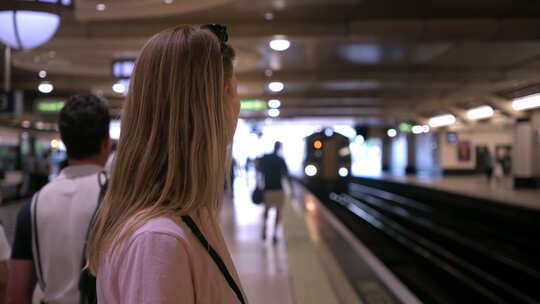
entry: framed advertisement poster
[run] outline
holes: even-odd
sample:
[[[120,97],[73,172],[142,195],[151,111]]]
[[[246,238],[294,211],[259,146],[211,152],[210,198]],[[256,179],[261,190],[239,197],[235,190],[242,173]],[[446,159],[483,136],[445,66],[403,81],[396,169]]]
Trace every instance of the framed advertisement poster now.
[[[471,145],[470,141],[459,141],[458,144],[458,161],[463,162],[470,161],[471,159]]]

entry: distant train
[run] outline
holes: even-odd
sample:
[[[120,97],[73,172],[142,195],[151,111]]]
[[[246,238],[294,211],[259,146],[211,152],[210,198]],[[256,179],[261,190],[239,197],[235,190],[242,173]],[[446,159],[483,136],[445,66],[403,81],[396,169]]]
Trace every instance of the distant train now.
[[[351,173],[351,164],[350,141],[347,137],[335,132],[331,129],[326,129],[322,131],[312,134],[306,138],[306,145],[304,163],[304,176],[308,183],[315,185],[317,184],[336,185],[347,180]]]

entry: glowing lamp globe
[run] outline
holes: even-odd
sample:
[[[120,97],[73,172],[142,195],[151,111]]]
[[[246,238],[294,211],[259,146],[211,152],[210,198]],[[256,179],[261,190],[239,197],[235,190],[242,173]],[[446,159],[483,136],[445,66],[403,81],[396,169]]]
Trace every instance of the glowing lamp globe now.
[[[26,50],[35,48],[41,46],[52,38],[56,32],[60,24],[60,18],[59,13],[61,9],[71,6],[71,0],[2,0],[0,7],[0,41],[11,48],[19,50]]]

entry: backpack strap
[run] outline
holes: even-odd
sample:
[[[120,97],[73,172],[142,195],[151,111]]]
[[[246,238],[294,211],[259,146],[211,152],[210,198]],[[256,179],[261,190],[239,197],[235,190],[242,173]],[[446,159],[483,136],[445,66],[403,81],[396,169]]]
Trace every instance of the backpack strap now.
[[[96,207],[92,215],[89,226],[88,227],[85,239],[83,254],[83,267],[85,266],[86,262],[85,254],[86,250],[86,247],[91,229],[94,224],[95,220],[95,217],[107,190],[108,184],[108,179],[107,175],[105,171],[100,171],[97,177],[100,190],[98,198]]]
[[[33,197],[31,205],[31,221],[32,235],[34,258],[34,264],[35,266],[39,284],[41,289],[45,291],[46,284],[43,278],[43,274],[41,262],[41,255],[40,250],[38,229],[37,216],[37,208],[39,197],[40,192],[38,190]]]
[[[240,302],[240,303],[244,304],[246,303],[244,299],[243,295],[240,289],[236,283],[234,279],[230,274],[225,264],[219,255],[209,243],[200,230],[196,224],[190,216],[182,216],[182,219],[191,230],[209,254],[222,273],[228,283],[230,287],[236,295]]]

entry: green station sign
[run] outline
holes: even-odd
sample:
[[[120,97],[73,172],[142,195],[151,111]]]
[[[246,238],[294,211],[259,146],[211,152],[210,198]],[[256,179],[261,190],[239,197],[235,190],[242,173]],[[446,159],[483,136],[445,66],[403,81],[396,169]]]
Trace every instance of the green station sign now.
[[[65,104],[66,101],[61,99],[56,100],[56,99],[49,99],[45,100],[38,100],[36,104],[36,108],[37,112],[42,113],[49,113],[47,114],[59,113]]]
[[[411,123],[405,122],[401,122],[399,125],[399,131],[404,132],[411,132],[412,130],[413,125]]]
[[[267,102],[263,100],[257,99],[243,99],[242,98],[240,107],[241,111],[257,111],[266,110],[267,108]]]

